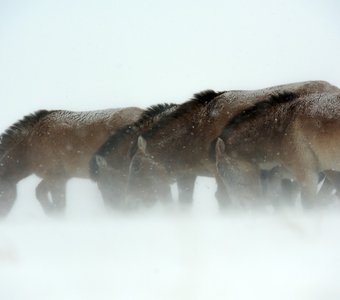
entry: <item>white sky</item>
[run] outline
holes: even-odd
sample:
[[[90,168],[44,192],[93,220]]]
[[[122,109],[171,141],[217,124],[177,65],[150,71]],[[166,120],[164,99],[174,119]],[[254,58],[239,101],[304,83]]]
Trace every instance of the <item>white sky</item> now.
[[[41,108],[83,110],[132,105],[147,106],[154,103],[168,101],[181,102],[202,89],[211,88],[218,90],[263,88],[271,85],[303,80],[322,79],[340,86],[340,2],[335,0],[311,1],[272,1],[268,0],[254,1],[199,1],[195,0],[183,1],[135,1],[129,0],[71,1],[67,0],[51,1],[0,0],[0,93],[2,117],[0,121],[0,130],[4,129],[24,115]]]

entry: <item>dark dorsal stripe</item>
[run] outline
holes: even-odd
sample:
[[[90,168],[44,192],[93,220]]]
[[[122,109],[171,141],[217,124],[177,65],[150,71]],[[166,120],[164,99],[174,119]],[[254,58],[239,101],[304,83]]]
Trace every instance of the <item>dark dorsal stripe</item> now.
[[[268,99],[263,99],[265,100],[260,101],[236,115],[227,123],[219,137],[225,141],[233,132],[236,128],[246,122],[266,113],[272,108],[276,106],[281,104],[288,103],[298,98],[298,95],[291,92],[287,92],[274,95],[270,95]],[[215,145],[216,147],[217,138],[210,145],[209,156],[212,161],[216,161]]]
[[[100,156],[105,157],[117,148],[122,141],[132,134],[136,132],[148,124],[152,124],[160,115],[172,109],[178,104],[168,103],[149,106],[142,114],[138,121],[120,128],[117,130],[107,140],[96,152],[92,158],[90,162],[90,172],[91,178],[95,180],[96,176],[98,175],[99,167],[96,160],[96,156]]]
[[[272,108],[278,105],[290,102],[296,99],[299,96],[291,92],[287,92],[274,95],[270,95],[269,98],[258,102],[250,107],[244,110],[232,118],[227,124],[224,128],[220,136],[224,140],[232,133],[234,129],[242,124],[259,116],[265,113]]]
[[[0,160],[3,156],[15,142],[21,141],[23,137],[27,135],[31,132],[31,128],[40,120],[49,114],[54,111],[40,110],[26,116],[9,127],[0,137]]]

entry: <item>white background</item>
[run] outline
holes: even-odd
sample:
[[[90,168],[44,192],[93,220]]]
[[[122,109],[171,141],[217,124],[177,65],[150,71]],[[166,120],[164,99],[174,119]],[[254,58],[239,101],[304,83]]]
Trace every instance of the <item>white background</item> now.
[[[0,101],[1,109],[0,128],[1,132],[23,116],[39,109],[87,110],[134,105],[143,107],[162,102],[183,102],[196,92],[209,88],[218,90],[262,88],[290,82],[322,79],[340,87],[340,4],[337,0],[283,1],[193,1],[139,1],[135,0],[99,1],[36,1],[0,0]],[[95,185],[87,180],[73,179],[68,186],[68,208],[64,220],[51,220],[45,217],[33,195],[38,179],[33,176],[20,182],[18,199],[9,217],[0,223],[0,300],[25,299],[302,299],[340,299],[340,214],[337,206],[315,213],[304,213],[298,210],[289,210],[273,213],[239,213],[219,214],[214,196],[215,184],[211,179],[200,178],[195,193],[195,203],[192,212],[180,213],[174,208],[169,212],[161,207],[127,216],[106,214]]]

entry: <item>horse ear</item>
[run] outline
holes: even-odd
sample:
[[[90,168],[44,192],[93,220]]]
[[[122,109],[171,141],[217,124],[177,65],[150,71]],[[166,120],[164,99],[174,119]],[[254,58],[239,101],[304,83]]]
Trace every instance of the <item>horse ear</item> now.
[[[220,138],[218,138],[216,144],[215,148],[216,152],[216,156],[217,158],[222,156],[225,152],[225,145],[224,141]]]
[[[103,168],[107,167],[107,162],[105,158],[99,155],[96,155],[95,157],[97,165],[102,168],[105,167]]]
[[[138,147],[145,155],[146,151],[147,143],[145,139],[141,136],[139,136],[138,139]]]

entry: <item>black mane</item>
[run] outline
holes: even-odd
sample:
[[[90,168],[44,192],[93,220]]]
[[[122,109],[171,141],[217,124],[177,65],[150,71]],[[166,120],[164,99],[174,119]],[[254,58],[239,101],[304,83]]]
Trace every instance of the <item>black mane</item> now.
[[[15,142],[20,138],[20,139],[30,133],[30,128],[38,122],[42,118],[51,113],[53,111],[44,110],[40,110],[26,116],[9,127],[0,137],[0,160],[6,151],[8,151],[11,146]]]
[[[215,98],[225,92],[216,92],[210,89],[195,94],[191,99],[178,106],[174,111],[169,114],[165,116],[154,126],[144,134],[142,136],[147,139],[157,132],[161,128],[165,126],[174,119],[177,119],[191,112],[197,108],[203,106],[207,104]]]
[[[144,126],[146,126],[154,121],[156,117],[169,110],[177,106],[177,104],[171,103],[164,103],[162,104],[152,105],[145,110],[137,121],[133,123],[120,128],[113,133],[106,141],[96,152],[93,156],[90,162],[90,174],[92,179],[95,179],[96,175],[98,174],[99,168],[96,161],[96,156],[100,156],[105,157],[117,148],[121,141]]]
[[[276,95],[270,95],[269,99],[266,99],[258,102],[236,115],[228,122],[224,128],[220,137],[224,139],[237,127],[241,124],[258,116],[265,113],[270,109],[280,104],[287,103],[293,101],[299,96],[291,92],[286,92],[284,93],[280,93]]]
[[[258,102],[236,115],[226,124],[219,137],[225,141],[231,133],[232,133],[234,129],[243,124],[243,123],[255,118],[260,115],[264,114],[270,109],[280,104],[288,103],[298,98],[298,95],[291,92],[284,92],[286,93],[281,93],[274,95],[270,95],[269,98]],[[215,145],[216,147],[217,138],[210,144],[209,156],[212,161],[216,161]]]
[[[187,113],[198,107],[200,107],[207,104],[208,103],[216,97],[220,95],[225,92],[216,92],[210,89],[194,94],[191,99],[178,106],[178,107],[173,113],[168,115],[167,118],[162,119],[162,122],[165,123],[169,120],[173,118],[178,118]]]
[[[142,114],[140,120],[143,119],[147,119],[152,118],[169,109],[175,106],[177,106],[177,104],[169,103],[161,103],[163,104],[159,104],[153,105],[147,108]],[[139,123],[139,120],[138,121]]]

